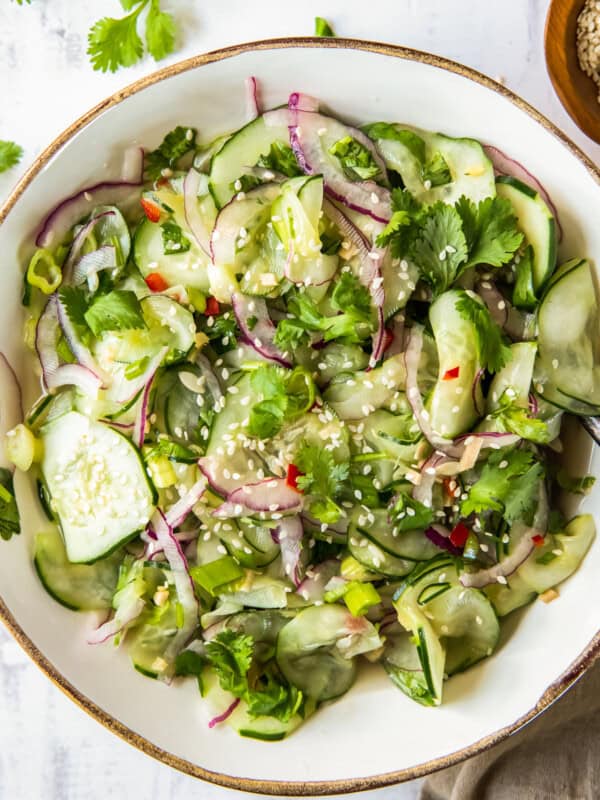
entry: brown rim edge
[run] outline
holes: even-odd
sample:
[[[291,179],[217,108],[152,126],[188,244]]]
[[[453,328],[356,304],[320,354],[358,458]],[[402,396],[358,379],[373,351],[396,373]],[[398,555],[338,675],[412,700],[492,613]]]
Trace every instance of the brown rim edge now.
[[[0,597],[0,618],[21,647],[36,664],[63,692],[92,717],[121,738],[146,754],[182,772],[224,787],[243,791],[273,795],[313,796],[368,791],[418,778],[435,771],[452,766],[484,751],[513,734],[545,710],[577,681],[600,656],[600,632],[596,635],[584,650],[554,683],[547,688],[535,706],[513,723],[467,747],[443,757],[426,762],[415,767],[356,779],[300,782],[276,781],[242,778],[210,771],[161,749],[108,714],[67,681],[26,635]],[[591,160],[555,125],[515,93],[474,69],[436,55],[396,45],[360,40],[338,38],[294,37],[258,41],[227,47],[189,58],[166,67],[140,79],[96,105],[60,134],[38,157],[18,182],[0,210],[0,225],[31,182],[57,152],[76,134],[103,112],[147,87],[173,76],[201,66],[236,56],[246,52],[297,47],[359,50],[427,64],[463,76],[505,97],[557,138],[587,169],[600,185],[600,172]]]

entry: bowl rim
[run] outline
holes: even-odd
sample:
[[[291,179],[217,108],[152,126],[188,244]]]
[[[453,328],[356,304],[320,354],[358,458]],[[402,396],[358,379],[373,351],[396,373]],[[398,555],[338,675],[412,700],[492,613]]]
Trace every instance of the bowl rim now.
[[[285,781],[239,777],[209,770],[159,747],[106,712],[75,687],[41,652],[20,626],[0,596],[0,620],[27,654],[55,685],[89,715],[119,737],[151,757],[186,774],[230,789],[270,795],[314,796],[368,791],[415,779],[451,766],[485,751],[530,723],[575,684],[600,656],[600,631],[561,675],[547,687],[536,704],[511,724],[455,752],[403,769],[360,778],[309,781]],[[600,185],[600,170],[586,154],[552,122],[510,89],[475,69],[438,55],[403,46],[361,39],[310,37],[286,37],[260,40],[228,46],[190,57],[155,71],[118,90],[87,111],[63,131],[41,152],[14,187],[0,210],[0,226],[31,182],[53,157],[80,131],[101,114],[131,96],[161,81],[199,67],[250,52],[294,48],[336,49],[362,51],[427,64],[464,77],[506,98],[560,141]]]

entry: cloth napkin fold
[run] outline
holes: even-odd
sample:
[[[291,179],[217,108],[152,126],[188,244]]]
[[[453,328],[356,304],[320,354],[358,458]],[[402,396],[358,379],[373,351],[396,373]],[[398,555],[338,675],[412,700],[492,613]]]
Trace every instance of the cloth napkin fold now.
[[[456,766],[443,770],[428,777],[421,791],[420,800],[600,800],[600,660],[559,700],[522,730],[488,751]]]

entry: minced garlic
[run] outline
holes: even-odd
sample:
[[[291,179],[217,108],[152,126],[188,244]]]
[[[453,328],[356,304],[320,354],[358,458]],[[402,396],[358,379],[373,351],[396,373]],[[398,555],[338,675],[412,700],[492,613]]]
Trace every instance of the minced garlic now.
[[[587,75],[593,79],[599,89],[598,101],[600,104],[600,0],[586,0],[577,20],[577,50],[580,67]]]

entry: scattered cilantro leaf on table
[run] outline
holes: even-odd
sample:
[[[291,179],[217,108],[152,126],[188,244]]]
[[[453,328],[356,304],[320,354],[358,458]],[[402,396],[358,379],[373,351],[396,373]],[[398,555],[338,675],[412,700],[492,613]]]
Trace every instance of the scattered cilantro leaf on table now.
[[[3,173],[18,164],[22,157],[23,151],[19,145],[12,141],[4,140],[0,140],[0,173]]]
[[[336,37],[335,33],[329,22],[325,19],[319,16],[315,16],[315,31],[314,35],[318,37]]]
[[[124,10],[131,12],[120,18],[105,17],[97,21],[90,29],[88,36],[88,53],[94,70],[114,72],[121,67],[128,67],[138,62],[142,57],[144,50],[144,44],[138,30],[138,24],[141,13],[147,8],[147,15],[144,33],[147,50],[155,60],[160,60],[174,51],[177,28],[172,14],[160,10],[160,0],[120,0]]]

